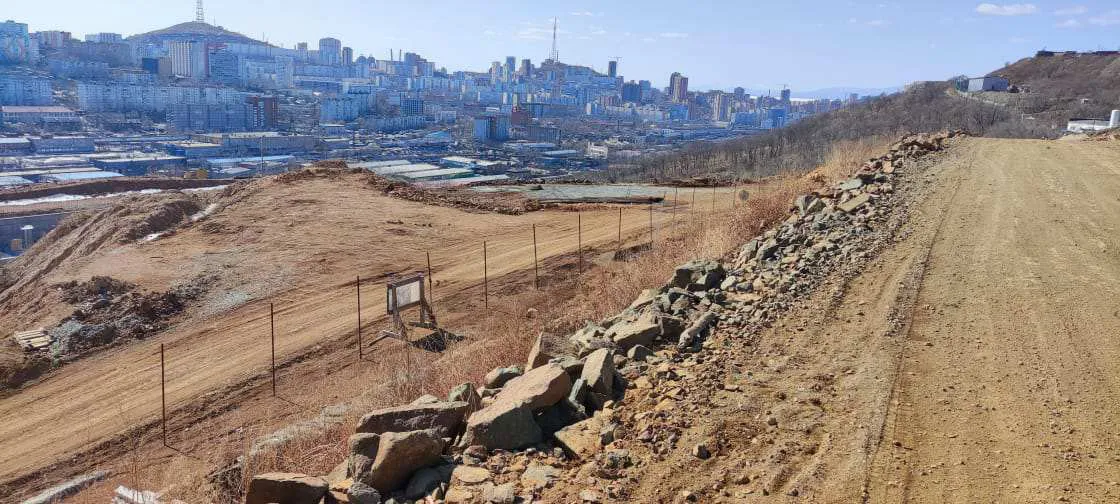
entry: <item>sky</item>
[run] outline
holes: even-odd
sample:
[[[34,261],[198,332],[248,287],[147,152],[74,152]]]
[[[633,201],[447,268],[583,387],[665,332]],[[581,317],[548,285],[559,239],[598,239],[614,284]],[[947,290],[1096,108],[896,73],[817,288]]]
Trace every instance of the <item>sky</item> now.
[[[558,19],[559,60],[605,71],[608,60],[619,57],[619,73],[628,79],[646,79],[663,88],[675,70],[690,78],[690,89],[778,89],[788,84],[794,92],[830,88],[888,88],[919,80],[943,80],[955,75],[981,75],[1040,50],[1120,50],[1120,2],[1110,0],[1003,3],[947,0],[895,1],[819,1],[791,0],[772,2],[694,0],[552,1],[332,0],[326,3],[306,0],[205,1],[206,21],[284,47],[331,36],[354,48],[355,54],[387,59],[390,48],[416,52],[448,70],[487,70],[491,62],[514,56],[540,62],[550,52],[553,18]],[[137,34],[195,18],[195,0],[0,0],[4,5],[0,16],[29,24],[32,31],[60,29],[78,36],[98,32]]]

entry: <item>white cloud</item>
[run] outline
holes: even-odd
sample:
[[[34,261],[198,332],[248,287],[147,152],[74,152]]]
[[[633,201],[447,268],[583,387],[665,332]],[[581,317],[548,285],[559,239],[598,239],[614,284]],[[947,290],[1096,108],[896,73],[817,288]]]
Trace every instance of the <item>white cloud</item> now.
[[[1104,14],[1089,18],[1088,23],[1101,26],[1110,26],[1120,24],[1120,10],[1113,10]]]
[[[483,33],[484,36],[494,36],[498,34],[495,31],[491,30],[485,30]]]
[[[1055,26],[1058,28],[1066,28],[1068,29],[1073,28],[1077,28],[1081,26],[1081,24],[1078,20],[1074,19],[1068,19],[1063,21],[1056,24]]]
[[[527,40],[547,40],[551,38],[553,31],[551,26],[545,27],[539,27],[534,26],[521,29],[514,36],[515,38]],[[555,33],[565,35],[570,32],[560,29]]]
[[[1085,14],[1090,10],[1085,6],[1081,5],[1078,5],[1060,9],[1054,11],[1053,14],[1057,16],[1073,16]]]
[[[854,18],[849,18],[848,21],[849,24],[854,24],[858,23],[858,21],[857,19],[853,17]]]
[[[1007,16],[1016,16],[1033,14],[1037,12],[1037,6],[1031,3],[1021,4],[1003,4],[981,3],[974,9],[977,13],[986,15]]]
[[[642,40],[643,42],[648,43],[654,43],[656,40],[654,38],[650,37],[644,37]]]
[[[604,15],[601,13],[594,13],[589,11],[583,10],[585,11],[579,11],[571,12],[570,15],[580,17],[598,17]]]
[[[870,20],[865,23],[867,26],[878,27],[886,26],[890,24],[890,22],[886,20],[878,19]]]
[[[688,38],[689,34],[680,32],[664,32],[660,34],[660,37],[664,38],[679,39]]]

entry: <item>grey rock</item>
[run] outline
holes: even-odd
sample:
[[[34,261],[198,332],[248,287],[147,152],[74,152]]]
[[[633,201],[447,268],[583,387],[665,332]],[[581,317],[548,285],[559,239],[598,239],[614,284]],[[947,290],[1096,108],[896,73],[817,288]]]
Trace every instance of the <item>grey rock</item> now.
[[[420,405],[440,403],[440,399],[430,394],[426,394],[421,396],[412,402],[411,405]]]
[[[376,489],[359,481],[354,481],[346,492],[349,499],[350,504],[381,504],[381,495]]]
[[[501,388],[509,381],[523,374],[521,368],[514,366],[509,367],[496,368],[491,371],[485,376],[484,381],[486,388]]]
[[[614,392],[613,387],[615,369],[612,356],[613,352],[607,349],[601,349],[593,352],[585,359],[585,364],[581,377],[588,385],[593,392],[597,392],[611,398]]]
[[[531,409],[522,404],[509,401],[497,401],[468,417],[466,431],[460,446],[480,445],[489,450],[499,449],[512,450],[530,446],[543,440],[543,434],[535,419]]]
[[[652,311],[647,311],[639,316],[636,320],[612,326],[607,332],[606,336],[612,340],[619,348],[624,350],[636,345],[651,345],[655,339],[660,334],[661,330],[658,318]]]
[[[516,498],[515,488],[513,482],[500,485],[487,484],[483,488],[482,497],[485,502],[493,504],[511,504],[515,502]]]
[[[481,397],[473,384],[468,382],[457,386],[450,391],[448,398],[449,402],[461,402],[469,404],[468,413],[475,411],[481,408]]]
[[[373,487],[383,494],[387,494],[399,489],[407,483],[411,475],[418,470],[438,463],[442,460],[441,455],[445,445],[439,430],[434,429],[406,432],[391,432],[382,434],[379,444],[378,453],[368,476],[361,481]]]
[[[361,433],[407,432],[417,430],[432,428],[438,428],[443,436],[448,436],[458,431],[470,405],[465,402],[438,402],[440,403],[401,406],[376,410],[367,414],[360,419],[355,431]]]
[[[445,465],[423,468],[413,474],[408,483],[404,492],[404,496],[409,499],[419,499],[430,494],[435,490],[439,489],[442,485],[450,483],[453,466],[445,463]]]
[[[627,353],[628,358],[634,361],[644,362],[651,357],[655,357],[655,353],[647,347],[641,345],[637,345],[629,349]]]
[[[328,491],[328,483],[323,479],[307,475],[292,473],[265,473],[253,477],[246,493],[245,504],[318,504]]]
[[[546,364],[553,358],[544,348],[544,334],[542,331],[537,337],[529,353],[525,369],[528,371]]]

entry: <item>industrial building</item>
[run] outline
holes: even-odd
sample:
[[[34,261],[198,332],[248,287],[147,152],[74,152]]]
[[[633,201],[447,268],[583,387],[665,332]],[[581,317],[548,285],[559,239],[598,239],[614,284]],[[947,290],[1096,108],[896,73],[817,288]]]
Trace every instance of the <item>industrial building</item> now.
[[[186,168],[187,157],[161,155],[155,154],[113,159],[91,159],[93,166],[104,170],[113,171],[130,176],[140,176],[169,171],[178,173]]]

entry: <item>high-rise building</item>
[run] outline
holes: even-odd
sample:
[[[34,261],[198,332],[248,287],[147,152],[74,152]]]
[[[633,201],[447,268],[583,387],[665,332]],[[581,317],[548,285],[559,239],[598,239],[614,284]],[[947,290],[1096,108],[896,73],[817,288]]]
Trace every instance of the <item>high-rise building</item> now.
[[[623,84],[621,93],[623,102],[636,103],[640,103],[642,100],[642,92],[640,84],[632,81]]]
[[[530,59],[522,59],[518,72],[521,76],[529,76],[532,72],[532,64]]]
[[[400,116],[420,116],[424,115],[424,100],[417,98],[402,98],[400,108]]]
[[[652,89],[652,83],[648,80],[639,80],[638,82],[641,93],[640,97],[643,102],[651,99]]]
[[[617,77],[618,65],[618,60],[612,60],[608,62],[608,77],[614,78]]]
[[[205,44],[197,41],[185,41],[168,43],[168,54],[171,60],[172,72],[176,75],[188,77],[197,80],[201,80],[207,77],[209,68],[208,59],[209,55]]]
[[[791,104],[791,91],[787,88],[783,88],[781,91],[781,103],[784,107],[789,108]]]
[[[45,78],[20,75],[0,74],[0,105],[44,106],[52,104],[52,92],[51,81]]]
[[[514,74],[517,68],[517,60],[515,56],[506,56],[505,63],[502,68],[504,80],[508,81],[512,80]]]
[[[746,93],[744,88],[742,87],[738,87],[734,88],[734,95],[737,101],[738,100],[743,100],[744,97]]]
[[[353,50],[351,47],[343,47],[342,52],[342,63],[347,66],[352,65],[354,61]]]
[[[36,32],[35,36],[39,39],[40,48],[58,49],[62,48],[73,38],[70,32],[54,30]]]
[[[85,36],[85,42],[104,43],[119,43],[123,42],[123,37],[121,34],[102,32],[103,33],[89,34]]]
[[[37,42],[33,43],[28,31],[28,25],[24,23],[18,23],[10,20],[0,24],[0,63],[26,63],[37,59],[37,52],[38,46]]]
[[[279,114],[279,106],[277,97],[273,96],[267,96],[253,95],[246,97],[246,103],[249,108],[249,123],[250,129],[261,131],[268,131],[277,129]]]
[[[342,60],[342,48],[341,41],[337,39],[328,37],[319,40],[319,55],[320,63],[326,65],[340,65]]]
[[[731,95],[718,91],[712,94],[711,104],[713,121],[730,121],[731,103]]]
[[[688,78],[682,75],[678,72],[674,72],[671,76],[669,90],[670,100],[677,103],[683,103],[688,101]]]

